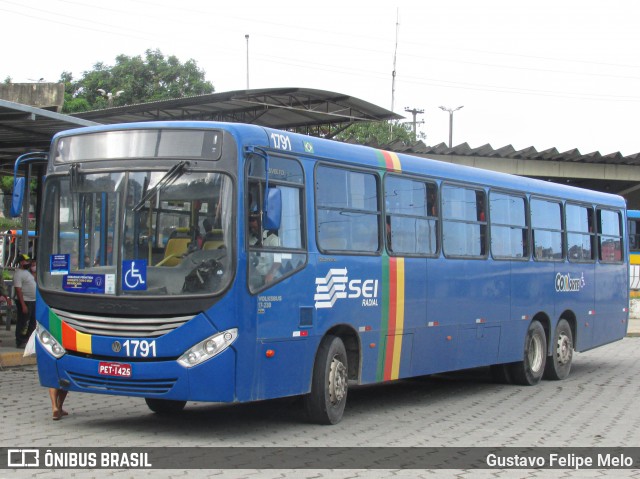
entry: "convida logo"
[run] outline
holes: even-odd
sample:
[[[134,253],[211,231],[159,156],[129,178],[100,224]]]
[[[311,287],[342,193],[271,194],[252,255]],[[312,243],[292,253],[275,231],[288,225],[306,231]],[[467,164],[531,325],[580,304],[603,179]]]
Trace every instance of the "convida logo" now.
[[[558,292],[579,292],[585,285],[586,283],[583,272],[580,278],[572,277],[569,273],[565,274],[557,273],[555,280],[555,290]]]
[[[325,308],[332,308],[335,303],[338,299],[355,298],[362,298],[362,306],[378,306],[378,280],[369,279],[365,280],[355,279],[349,280],[347,268],[342,269],[332,268],[325,277],[320,278],[316,278],[316,293],[314,297],[316,309]]]

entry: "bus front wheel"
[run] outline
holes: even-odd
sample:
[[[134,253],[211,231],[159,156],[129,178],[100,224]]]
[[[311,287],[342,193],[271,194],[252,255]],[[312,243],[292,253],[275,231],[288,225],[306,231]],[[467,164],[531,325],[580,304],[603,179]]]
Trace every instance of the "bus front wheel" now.
[[[529,326],[525,340],[524,347],[524,360],[511,364],[510,377],[514,383],[524,385],[534,385],[540,382],[544,372],[547,354],[547,344],[545,332],[543,326],[537,321],[533,321]]]
[[[304,397],[305,408],[311,421],[321,424],[337,424],[342,418],[347,398],[348,386],[348,367],[346,350],[343,342],[340,338],[333,336],[326,336],[322,341],[318,350],[313,370],[311,392]]]
[[[186,401],[169,400],[152,398],[145,398],[146,403],[150,410],[156,413],[161,414],[173,414],[181,412],[184,408],[186,404]]]
[[[573,352],[573,341],[571,328],[568,322],[564,319],[560,319],[557,325],[554,338],[552,356],[548,358],[544,375],[545,379],[560,380],[565,379],[569,375],[571,367]]]

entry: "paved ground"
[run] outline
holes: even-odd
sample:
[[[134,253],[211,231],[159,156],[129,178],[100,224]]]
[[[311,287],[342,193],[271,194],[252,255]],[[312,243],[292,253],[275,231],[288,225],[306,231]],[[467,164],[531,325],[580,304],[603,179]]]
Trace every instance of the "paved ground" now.
[[[537,447],[640,446],[640,414],[637,404],[640,391],[640,338],[627,338],[622,341],[576,356],[571,376],[565,381],[543,383],[535,388],[492,384],[485,369],[397,382],[387,385],[351,389],[344,420],[336,426],[316,426],[306,422],[298,398],[232,406],[191,403],[179,417],[162,417],[151,414],[142,399],[71,393],[68,400],[69,416],[58,422],[51,421],[47,391],[38,385],[36,368],[32,366],[6,368],[0,374],[0,447],[123,446],[278,446],[359,447],[363,446],[484,447]],[[33,478],[76,477],[139,477],[308,478],[396,477],[529,478],[640,477],[640,470],[597,471],[591,470],[446,471],[404,470],[265,470],[63,471],[38,470]],[[0,471],[0,477],[32,477],[27,472]]]

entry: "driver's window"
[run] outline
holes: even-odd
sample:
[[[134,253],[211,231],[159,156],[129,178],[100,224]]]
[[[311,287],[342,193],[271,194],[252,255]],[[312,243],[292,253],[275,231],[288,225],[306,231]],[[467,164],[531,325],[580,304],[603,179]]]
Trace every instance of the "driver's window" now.
[[[282,201],[282,211],[279,229],[265,229],[263,221],[265,214],[265,200],[264,162],[263,158],[253,158],[249,161],[248,172],[249,180],[247,184],[245,200],[246,236],[248,255],[248,280],[250,291],[256,292],[266,288],[292,274],[303,266],[306,261],[305,241],[303,233],[303,172],[300,164],[294,161],[281,158],[270,158],[269,189],[274,188],[280,190]]]

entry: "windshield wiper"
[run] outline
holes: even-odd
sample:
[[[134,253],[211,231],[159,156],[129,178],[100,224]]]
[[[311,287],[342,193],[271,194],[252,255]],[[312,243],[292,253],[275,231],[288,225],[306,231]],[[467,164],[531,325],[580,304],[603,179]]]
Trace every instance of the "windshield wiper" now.
[[[137,212],[144,206],[145,202],[151,198],[156,192],[161,190],[172,183],[177,179],[183,175],[186,168],[190,163],[187,161],[181,161],[175,165],[151,188],[147,191],[136,205],[132,209],[132,211]]]
[[[79,187],[79,180],[78,163],[71,165],[69,170],[70,180],[71,205],[72,215],[72,228],[76,229],[79,227],[76,221],[76,197]]]

